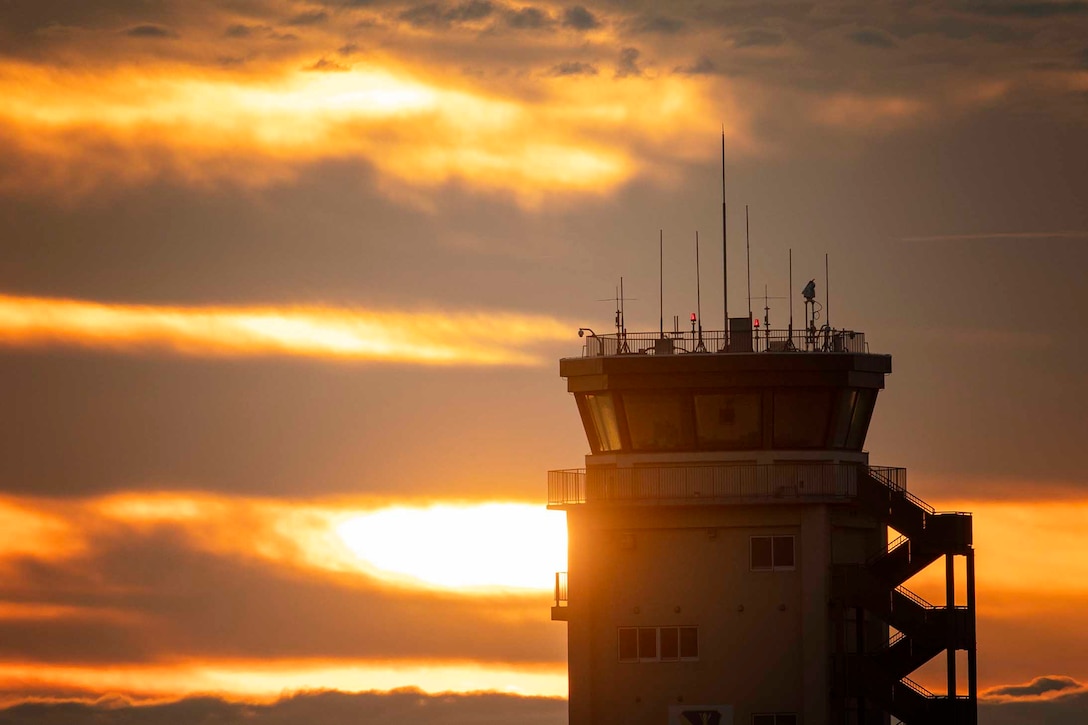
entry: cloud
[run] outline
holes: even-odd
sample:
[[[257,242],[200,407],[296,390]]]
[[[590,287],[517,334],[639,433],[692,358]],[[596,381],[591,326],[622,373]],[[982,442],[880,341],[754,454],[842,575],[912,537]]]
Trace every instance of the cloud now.
[[[126,29],[123,34],[131,37],[146,38],[170,38],[177,37],[175,33],[167,27],[154,24],[142,24]]]
[[[447,27],[453,24],[470,23],[486,19],[493,14],[495,7],[493,3],[488,0],[467,0],[456,5],[450,6],[438,3],[429,3],[416,5],[401,12],[398,17],[412,25],[419,28],[436,27]]]
[[[504,694],[450,694],[430,695],[411,689],[384,693],[369,692],[354,694],[331,691],[301,693],[282,698],[271,703],[248,703],[208,697],[195,697],[167,703],[139,704],[116,699],[88,702],[81,701],[26,703],[0,711],[0,719],[12,725],[189,725],[196,723],[214,722],[223,725],[284,725],[310,722],[316,725],[353,725],[382,722],[410,722],[416,725],[507,725],[512,722],[527,725],[561,725],[567,721],[567,703],[560,699],[518,697]]]
[[[849,35],[850,39],[860,45],[879,48],[891,48],[896,47],[896,43],[890,38],[882,32],[873,30],[858,30]]]
[[[659,15],[644,16],[635,20],[632,26],[634,32],[642,34],[676,35],[685,29],[686,23],[679,18]]]
[[[323,57],[311,65],[306,67],[305,70],[319,72],[346,72],[350,71],[350,67],[328,59]]]
[[[237,38],[247,38],[251,37],[258,32],[267,32],[271,30],[270,26],[260,25],[232,24],[223,32],[226,37]]]
[[[323,308],[201,308],[130,306],[68,300],[0,296],[0,344],[22,347],[74,345],[140,353],[151,350],[205,356],[294,355],[341,360],[378,361],[438,364],[526,365],[540,362],[531,354],[514,346],[566,339],[575,327],[550,318],[493,313],[463,314],[385,312]]]
[[[556,76],[564,76],[587,75],[594,76],[598,74],[598,69],[592,64],[576,61],[568,61],[556,65],[551,68],[550,74]]]
[[[1019,685],[1007,685],[990,688],[981,693],[982,697],[988,699],[1036,699],[1051,696],[1058,693],[1067,694],[1072,691],[1080,691],[1086,689],[1083,685],[1071,677],[1063,676],[1040,676],[1028,683]]]
[[[539,8],[531,6],[526,6],[516,10],[508,11],[505,15],[505,21],[508,26],[512,28],[526,30],[534,30],[548,28],[554,24],[554,19],[547,13]]]
[[[734,36],[733,43],[734,47],[739,48],[762,47],[773,47],[781,45],[785,39],[780,33],[761,29],[752,29],[741,32]]]
[[[695,63],[684,66],[678,66],[674,68],[674,72],[689,75],[701,75],[712,74],[717,70],[714,64],[707,56],[701,56]]]
[[[638,64],[638,59],[640,55],[640,51],[635,48],[629,47],[621,50],[619,59],[615,73],[615,78],[622,78],[637,77],[642,75],[642,71]]]
[[[601,23],[595,15],[584,7],[579,5],[566,8],[563,14],[563,26],[573,28],[577,30],[591,30],[600,27]]]
[[[286,21],[288,25],[297,26],[311,26],[325,23],[329,18],[328,13],[321,11],[309,11],[294,15]]]
[[[540,571],[541,586],[537,589],[394,583],[370,573],[375,570],[337,535],[337,522],[354,527],[352,542],[366,555],[366,540],[355,535],[394,520],[412,521],[405,508],[361,510],[349,503],[327,504],[161,493],[37,503],[44,515],[60,516],[70,528],[70,542],[32,550],[0,551],[0,601],[26,605],[0,609],[0,681],[9,680],[17,666],[48,665],[58,670],[40,674],[48,682],[89,687],[109,684],[95,681],[93,667],[108,662],[119,666],[154,665],[159,673],[122,691],[138,694],[170,694],[167,679],[202,670],[222,689],[235,672],[238,691],[256,695],[266,691],[259,677],[243,678],[261,660],[283,672],[273,691],[292,682],[312,686],[321,681],[306,673],[321,669],[402,669],[386,686],[414,683],[429,688],[440,687],[440,677],[420,675],[429,664],[440,670],[477,667],[499,672],[503,663],[525,668],[526,687],[555,687],[563,656],[563,630],[547,618],[552,571]],[[481,507],[454,507],[483,526],[505,531],[511,525]],[[435,524],[445,515],[448,525],[459,521],[435,507],[419,509],[419,520]],[[511,543],[511,558],[520,547],[530,561],[533,549],[553,537]],[[525,505],[500,507],[502,512],[523,511],[518,520],[527,521]],[[186,693],[212,687],[198,677]],[[88,668],[67,677],[64,666]],[[536,518],[555,516],[539,507]],[[18,505],[32,510],[33,503],[23,498]]]

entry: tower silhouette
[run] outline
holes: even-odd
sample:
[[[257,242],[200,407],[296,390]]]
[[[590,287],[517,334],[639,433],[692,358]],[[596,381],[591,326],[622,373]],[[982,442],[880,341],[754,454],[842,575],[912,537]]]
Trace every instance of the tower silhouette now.
[[[750,318],[732,318],[726,332],[706,332],[588,334],[581,357],[561,359],[560,370],[576,403],[591,448],[583,469],[548,472],[549,507],[567,512],[569,571],[557,573],[552,619],[568,623],[569,725],[630,724],[807,725],[885,723],[974,725],[977,720],[974,567],[970,513],[940,513],[906,490],[906,469],[872,466],[863,445],[877,398],[892,367],[890,355],[869,353],[863,333],[845,330],[753,330]],[[943,557],[947,601],[932,605],[902,584]],[[944,653],[947,692],[936,695],[908,678],[915,670]],[[956,556],[966,557],[965,602],[955,602]],[[966,651],[966,696],[957,690],[956,651]]]

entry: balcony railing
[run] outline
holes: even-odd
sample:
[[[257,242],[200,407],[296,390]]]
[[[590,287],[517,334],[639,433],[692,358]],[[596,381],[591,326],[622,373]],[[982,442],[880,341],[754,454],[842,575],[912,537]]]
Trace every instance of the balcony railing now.
[[[589,332],[583,349],[583,357],[615,356],[614,355],[764,352],[868,353],[864,332],[826,328],[820,330],[757,329],[749,333],[732,332],[728,345],[726,333],[719,331],[693,332],[689,331],[659,332],[630,332],[599,335]]]
[[[746,500],[776,502],[801,500],[850,498],[857,495],[858,464],[798,463],[679,466],[641,466],[629,468],[594,467],[587,469],[557,470],[548,472],[548,505],[566,505],[592,503],[632,503],[639,504],[733,502]],[[875,469],[899,480],[905,480],[903,469]]]

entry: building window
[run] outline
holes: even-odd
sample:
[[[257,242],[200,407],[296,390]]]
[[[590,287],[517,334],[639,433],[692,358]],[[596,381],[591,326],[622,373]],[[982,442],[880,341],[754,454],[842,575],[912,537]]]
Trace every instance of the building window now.
[[[599,449],[604,452],[619,450],[621,446],[621,440],[612,395],[608,392],[598,394],[586,394],[584,398],[586,407],[593,424]]]
[[[752,725],[798,725],[798,719],[796,714],[778,713],[780,714],[753,714]]]
[[[750,538],[750,570],[757,571],[795,570],[795,536],[754,536]]]
[[[690,661],[698,659],[698,628],[693,626],[665,627],[618,627],[618,658],[620,662]]]

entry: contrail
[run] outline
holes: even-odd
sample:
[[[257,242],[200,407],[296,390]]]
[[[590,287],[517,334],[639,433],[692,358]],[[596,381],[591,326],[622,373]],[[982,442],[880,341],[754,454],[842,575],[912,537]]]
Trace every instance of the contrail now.
[[[1043,239],[1083,239],[1088,238],[1088,231],[1054,231],[1052,232],[1003,232],[949,235],[917,236],[902,237],[899,241],[908,242],[959,241],[993,240],[1012,239],[1024,240]]]
[[[543,363],[531,350],[539,344],[571,339],[576,326],[548,316],[498,312],[409,312],[316,306],[160,306],[115,304],[76,300],[0,295],[0,345],[21,347],[74,346],[132,353],[161,352],[204,357],[291,356],[343,360],[445,365],[535,365]]]

